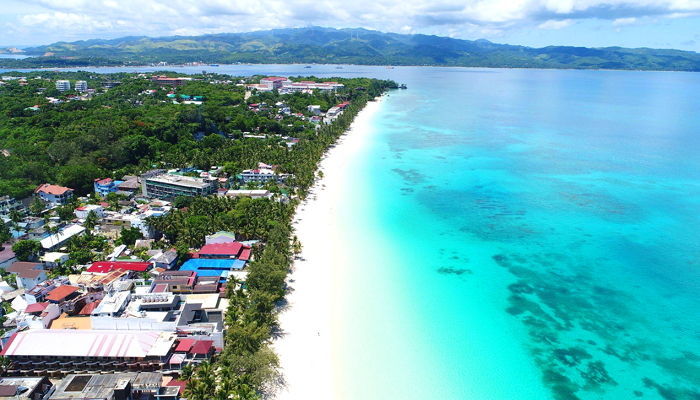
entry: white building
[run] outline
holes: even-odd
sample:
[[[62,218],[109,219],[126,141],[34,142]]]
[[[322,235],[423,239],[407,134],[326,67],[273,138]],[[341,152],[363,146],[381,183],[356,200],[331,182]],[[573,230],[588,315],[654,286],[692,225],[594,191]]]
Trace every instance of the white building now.
[[[71,90],[71,86],[70,81],[66,80],[57,80],[56,83],[56,89],[62,92]]]
[[[311,113],[315,115],[319,115],[322,113],[320,105],[309,105],[307,108],[307,110]]]
[[[80,92],[84,92],[88,90],[88,86],[86,81],[76,81],[75,86],[75,90]]]
[[[90,212],[94,212],[98,218],[104,217],[104,213],[105,211],[103,206],[92,204],[87,205],[78,207],[74,210],[74,213],[78,219],[86,219]]]

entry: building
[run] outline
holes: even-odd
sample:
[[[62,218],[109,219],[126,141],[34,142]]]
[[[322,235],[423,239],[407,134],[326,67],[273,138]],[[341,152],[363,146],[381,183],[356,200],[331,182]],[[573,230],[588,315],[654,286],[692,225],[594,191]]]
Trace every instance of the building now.
[[[92,316],[99,317],[113,317],[119,315],[124,311],[131,300],[131,291],[117,291],[107,294],[91,313]]]
[[[51,269],[59,266],[63,264],[68,261],[69,257],[69,253],[55,252],[48,252],[40,257],[40,261],[43,263],[46,268]]]
[[[0,378],[0,398],[4,400],[44,400],[51,393],[54,386],[46,376],[39,377],[4,377]]]
[[[288,174],[279,174],[272,169],[268,168],[259,168],[255,169],[244,170],[240,175],[240,178],[243,183],[247,183],[256,182],[260,183],[265,182],[274,181],[278,183],[282,183],[292,175]]]
[[[101,205],[93,204],[88,204],[88,205],[77,207],[74,211],[74,213],[78,219],[86,219],[90,212],[94,212],[97,217],[100,218],[104,217],[104,209]]]
[[[179,196],[206,196],[216,193],[217,185],[216,180],[211,180],[180,175],[167,173],[150,177],[143,179],[143,192],[145,196],[167,199],[172,199]]]
[[[15,211],[22,212],[24,209],[22,202],[14,198],[7,196],[0,196],[0,215],[9,215],[10,212],[14,210]]]
[[[69,225],[57,233],[52,235],[45,238],[40,241],[41,245],[44,250],[52,250],[57,249],[64,245],[67,241],[76,236],[82,235],[85,232],[86,228],[77,224]]]
[[[205,244],[230,243],[236,241],[234,232],[219,231],[213,234],[205,236]]]
[[[274,90],[282,88],[285,83],[289,83],[291,82],[288,78],[282,77],[267,77],[260,80],[260,84],[267,88],[269,90]]]
[[[88,86],[86,81],[76,81],[75,86],[75,90],[81,92],[85,92],[88,90]]]
[[[119,191],[118,183],[110,178],[105,178],[103,179],[94,179],[94,192],[98,194],[99,196],[103,197],[107,196],[107,194]]]
[[[223,243],[217,243],[207,244],[198,251],[193,254],[193,258],[212,259],[235,259],[247,261],[251,258],[251,247],[239,242],[225,242]]]
[[[139,262],[117,261],[101,261],[97,262],[94,262],[90,267],[86,269],[86,272],[92,273],[96,273],[107,274],[112,272],[116,270],[121,270],[137,272],[145,272],[150,268],[151,264],[147,262]]]
[[[16,261],[17,261],[16,255],[12,250],[12,245],[8,243],[2,245],[0,249],[0,269],[6,269]]]
[[[43,184],[37,187],[34,192],[36,195],[51,206],[64,205],[72,199],[74,191],[73,189],[56,185],[49,184]]]
[[[56,89],[62,92],[71,90],[71,86],[70,81],[66,80],[57,80],[56,83]]]
[[[307,108],[307,110],[311,113],[315,115],[319,115],[322,113],[320,105],[309,105]]]
[[[209,277],[217,278],[220,282],[227,281],[230,271],[240,270],[245,267],[246,262],[242,260],[228,259],[214,259],[194,258],[187,261],[180,267],[180,271],[194,271],[201,282],[202,278]]]
[[[15,333],[9,340],[0,354],[11,362],[8,373],[23,375],[32,374],[38,371],[42,374],[67,374],[77,371],[154,371],[162,369],[172,353],[176,340],[175,332],[149,331],[80,330],[67,329],[63,330],[35,329]]]
[[[169,249],[158,254],[149,259],[149,262],[152,263],[154,268],[162,268],[168,270],[172,269],[176,264],[178,259],[178,255],[176,249]]]
[[[272,193],[268,190],[260,189],[251,190],[239,189],[232,189],[227,191],[226,192],[226,196],[231,197],[249,197],[252,199],[268,199],[272,197]]]
[[[165,76],[154,76],[150,78],[152,82],[165,86],[181,86],[188,82],[192,80],[192,78],[186,77],[177,77],[173,78]]]
[[[154,372],[124,372],[126,373],[102,374],[69,374],[57,384],[54,392],[48,400],[155,400],[177,400],[177,392],[167,391],[168,387],[162,385],[163,378],[162,374]]]
[[[17,288],[22,288],[28,290],[33,288],[43,281],[47,280],[47,276],[46,272],[43,268],[43,264],[31,262],[16,261],[11,266],[7,268],[7,272],[14,273],[16,276],[16,282]]]

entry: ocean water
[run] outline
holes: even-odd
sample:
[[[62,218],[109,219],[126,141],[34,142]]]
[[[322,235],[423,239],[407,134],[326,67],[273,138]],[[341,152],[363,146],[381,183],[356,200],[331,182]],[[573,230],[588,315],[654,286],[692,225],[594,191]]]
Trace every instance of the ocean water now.
[[[344,311],[342,394],[351,399],[699,399],[700,395],[700,119],[700,75],[671,73],[446,69],[417,69],[404,76],[410,90],[391,93],[373,118],[372,137],[362,157],[349,166],[357,195],[344,204],[339,219],[355,248],[354,268],[346,277],[352,289]]]
[[[573,71],[354,66],[252,65],[169,68],[184,73],[207,71],[240,75],[267,74],[271,75],[364,76],[396,79],[410,88],[390,93],[371,117],[371,135],[364,152],[347,166],[350,195],[339,207],[336,221],[349,245],[338,261],[345,284],[338,296],[344,299],[338,313],[338,392],[346,399],[470,399],[483,400],[654,399],[673,400],[700,399],[700,136],[700,74],[663,72]],[[94,68],[94,72],[149,71],[155,68]]]

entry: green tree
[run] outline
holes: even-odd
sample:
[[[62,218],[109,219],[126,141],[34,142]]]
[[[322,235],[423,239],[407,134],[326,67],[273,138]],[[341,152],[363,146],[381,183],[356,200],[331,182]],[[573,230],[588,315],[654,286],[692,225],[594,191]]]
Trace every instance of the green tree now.
[[[29,207],[30,212],[34,215],[38,215],[44,211],[46,207],[46,205],[44,201],[40,198],[39,197],[35,197],[32,201]]]
[[[42,247],[39,241],[33,240],[20,240],[15,243],[12,247],[13,252],[15,253],[18,260],[23,261],[32,261],[38,255]]]
[[[120,240],[122,244],[129,246],[133,246],[138,239],[142,239],[143,235],[139,228],[131,227],[129,228],[122,228],[120,232]]]
[[[9,227],[5,224],[0,222],[0,246],[5,243],[9,241],[12,237],[12,235]]]
[[[88,231],[92,231],[98,223],[99,222],[99,218],[95,211],[90,210],[87,215],[84,222],[84,226]]]

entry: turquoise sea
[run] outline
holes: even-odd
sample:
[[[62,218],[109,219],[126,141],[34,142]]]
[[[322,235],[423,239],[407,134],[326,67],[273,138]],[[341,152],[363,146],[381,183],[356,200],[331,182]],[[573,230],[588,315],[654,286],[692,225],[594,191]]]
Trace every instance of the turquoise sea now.
[[[274,75],[365,76],[391,78],[408,85],[408,90],[391,92],[372,117],[372,134],[362,155],[348,165],[353,195],[339,205],[337,222],[353,252],[352,269],[347,271],[348,300],[338,313],[343,316],[340,351],[341,389],[348,399],[475,399],[479,400],[614,399],[700,399],[700,95],[700,74],[659,72],[516,70],[496,69],[330,66],[269,66],[209,66],[208,71],[242,75],[262,73]],[[183,72],[199,72],[202,67],[178,69]]]

